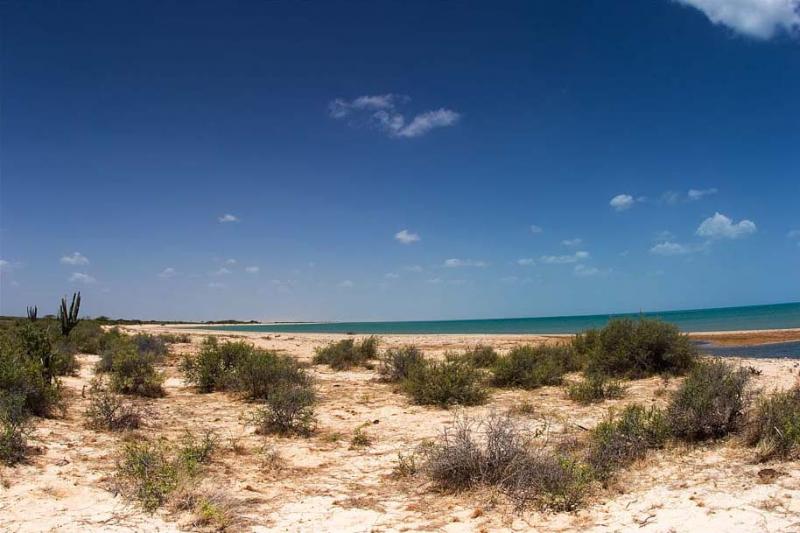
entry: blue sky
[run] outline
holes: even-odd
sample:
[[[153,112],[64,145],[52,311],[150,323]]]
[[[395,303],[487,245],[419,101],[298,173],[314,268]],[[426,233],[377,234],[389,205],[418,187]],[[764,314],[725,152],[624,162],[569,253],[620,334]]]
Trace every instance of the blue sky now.
[[[532,2],[250,2],[227,3],[11,2],[2,4],[2,50],[0,226],[0,314],[20,314],[32,303],[51,313],[60,295],[81,289],[87,314],[164,319],[418,319],[529,316],[707,307],[800,300],[800,4],[799,0],[567,1]]]

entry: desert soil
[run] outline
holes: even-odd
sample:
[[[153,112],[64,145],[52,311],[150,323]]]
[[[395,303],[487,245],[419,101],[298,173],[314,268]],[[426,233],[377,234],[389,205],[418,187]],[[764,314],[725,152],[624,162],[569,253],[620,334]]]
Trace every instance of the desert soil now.
[[[308,439],[257,436],[246,419],[253,406],[225,393],[200,394],[185,384],[176,366],[182,354],[196,352],[203,336],[244,337],[260,347],[278,349],[310,364],[314,348],[343,335],[192,332],[192,343],[174,345],[164,371],[166,397],[140,401],[147,413],[145,427],[129,438],[162,437],[177,441],[186,431],[212,430],[220,437],[220,449],[200,481],[200,490],[225,502],[231,517],[231,531],[449,531],[800,531],[800,462],[788,461],[756,464],[753,451],[732,439],[695,447],[674,446],[654,453],[624,471],[606,487],[596,487],[582,508],[574,512],[516,511],[502,496],[487,490],[455,495],[438,493],[420,476],[400,480],[392,475],[399,452],[407,453],[423,440],[435,438],[453,419],[455,411],[414,405],[392,385],[378,382],[374,370],[331,371],[327,366],[312,366],[319,393],[318,430]],[[192,514],[162,510],[150,515],[114,492],[113,470],[123,435],[85,429],[83,413],[88,402],[82,395],[93,375],[97,355],[81,355],[81,374],[63,379],[69,405],[65,417],[36,421],[31,443],[36,449],[26,464],[0,469],[0,531],[173,531],[201,529]],[[534,391],[494,390],[487,405],[463,409],[465,415],[479,418],[494,410],[502,413],[525,402],[533,406],[533,413],[519,414],[520,423],[531,428],[546,427],[551,436],[583,435],[609,412],[632,402],[663,405],[680,380],[653,378],[630,382],[625,398],[583,407],[567,399],[561,387],[545,387]],[[383,347],[413,342],[433,356],[482,342],[503,351],[522,342],[556,342],[544,336],[420,335],[382,337]],[[798,380],[798,361],[783,359],[736,359],[759,370],[755,385],[766,390],[790,387]],[[360,426],[373,441],[367,448],[350,448],[350,438]],[[186,331],[168,327],[143,326],[126,329],[147,332]],[[275,451],[281,459],[269,463],[263,450]]]

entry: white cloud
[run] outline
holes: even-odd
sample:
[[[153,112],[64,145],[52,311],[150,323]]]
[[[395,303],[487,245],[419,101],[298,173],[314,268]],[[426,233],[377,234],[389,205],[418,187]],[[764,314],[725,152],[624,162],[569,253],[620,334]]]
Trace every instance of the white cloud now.
[[[224,261],[224,264],[230,265],[234,265],[237,264],[237,260],[232,258],[231,258]]]
[[[10,265],[9,261],[1,259],[0,260],[0,270],[6,269],[6,268],[10,267]]]
[[[207,287],[214,289],[221,289],[226,287],[227,286],[223,283],[219,282],[209,282]]]
[[[75,265],[88,265],[90,260],[78,252],[73,252],[72,254],[61,257],[60,261],[62,264]]]
[[[636,200],[630,195],[626,194],[619,194],[610,199],[609,205],[617,211],[623,211],[628,209],[633,206]]]
[[[254,274],[259,273],[260,269],[260,267],[256,266],[249,266],[245,268],[245,270],[247,273]]]
[[[690,201],[696,201],[708,196],[716,194],[719,191],[715,188],[709,188],[707,189],[689,189],[687,196]]]
[[[571,255],[567,255],[553,256],[552,255],[540,257],[540,262],[548,264],[564,264],[575,263],[584,260],[588,258],[590,254],[585,251],[578,251]]]
[[[241,220],[236,216],[232,214],[228,213],[217,218],[220,223],[225,223],[238,222]]]
[[[746,236],[755,233],[757,230],[755,223],[749,220],[744,219],[735,224],[729,217],[717,212],[713,216],[704,220],[697,229],[696,234],[703,237],[716,238],[725,238],[734,239]]]
[[[568,247],[575,247],[580,246],[583,242],[581,238],[574,238],[572,239],[563,240],[562,239],[561,244]]]
[[[531,233],[536,234],[542,233],[544,229],[537,225],[530,225],[529,229]]]
[[[329,105],[330,116],[335,119],[354,118],[359,122],[378,127],[391,137],[411,138],[421,136],[436,128],[450,126],[456,123],[460,118],[460,114],[452,110],[444,108],[428,111],[418,114],[407,122],[405,115],[397,110],[398,106],[409,102],[410,98],[392,94],[362,96],[350,101],[339,98],[332,101]]]
[[[653,246],[650,250],[651,254],[666,256],[682,255],[690,253],[692,250],[688,247],[679,243],[667,241],[664,241]]]
[[[222,276],[223,275],[227,275],[232,273],[232,271],[224,267],[221,267],[221,268],[213,272],[212,271],[212,275]]]
[[[354,284],[351,280],[344,280],[336,285],[340,288],[351,288],[355,285]]]
[[[768,39],[781,31],[796,33],[800,28],[800,0],[674,0],[682,4],[693,7],[703,12],[713,24],[726,26],[739,33],[758,39]]]
[[[597,268],[592,266],[588,266],[581,264],[576,264],[573,269],[573,273],[577,276],[581,277],[585,277],[597,275],[602,272]]]
[[[535,266],[536,264],[535,260],[532,258],[522,258],[517,260],[517,264],[521,266]]]
[[[800,229],[794,229],[796,230],[792,230],[787,233],[787,238],[790,239],[800,239]]]
[[[445,260],[443,266],[449,268],[472,267],[477,267],[479,268],[486,267],[487,263],[483,261],[470,259],[464,259],[453,258]]]
[[[166,279],[174,277],[177,273],[175,269],[172,267],[167,267],[158,274],[158,277],[162,279]]]
[[[389,272],[384,275],[384,278],[389,279],[397,279],[401,276],[397,273],[393,272]]]
[[[92,284],[96,282],[95,278],[85,273],[75,272],[70,276],[69,281],[73,283]]]
[[[420,241],[421,239],[419,235],[415,233],[412,233],[405,229],[395,233],[394,238],[403,244],[409,244]]]
[[[419,265],[409,265],[404,267],[404,270],[411,272],[413,272],[418,273],[423,271],[423,267]]]

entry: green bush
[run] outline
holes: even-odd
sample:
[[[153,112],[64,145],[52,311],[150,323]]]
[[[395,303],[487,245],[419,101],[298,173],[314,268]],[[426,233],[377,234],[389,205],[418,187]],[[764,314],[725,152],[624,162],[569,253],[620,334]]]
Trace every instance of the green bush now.
[[[590,374],[579,382],[570,384],[567,389],[567,395],[572,400],[585,405],[602,401],[606,399],[617,399],[622,397],[625,392],[625,387],[618,381],[609,380],[602,375],[594,374]]]
[[[332,342],[323,347],[317,348],[313,361],[314,364],[326,364],[335,370],[346,370],[356,366],[362,366],[368,361],[376,358],[379,341],[378,337],[374,336],[369,336],[357,342],[352,339],[344,339],[336,342]]]
[[[611,416],[596,426],[591,435],[587,462],[599,477],[606,477],[614,470],[644,456],[648,450],[662,447],[669,436],[669,427],[662,411],[654,407],[646,408],[637,404],[627,406],[618,417]]]
[[[243,341],[219,343],[215,337],[207,337],[202,344],[200,352],[196,355],[187,354],[180,363],[187,382],[194,385],[202,392],[211,392],[215,390],[225,390],[235,386],[236,368],[245,358],[251,357],[254,352],[253,346]]]
[[[585,361],[587,372],[614,376],[636,378],[662,373],[681,374],[689,370],[697,360],[697,350],[687,335],[681,333],[676,326],[662,321],[650,319],[613,319],[601,330],[592,330],[576,336],[572,344],[580,359]]]
[[[254,349],[251,352],[244,354],[236,364],[232,387],[243,394],[249,400],[267,400],[278,384],[289,384],[303,386],[311,386],[312,379],[293,357],[281,355],[273,351]]]
[[[463,357],[469,361],[474,366],[478,368],[489,368],[495,365],[499,356],[492,346],[479,344],[464,351]]]
[[[85,412],[87,427],[98,430],[119,431],[139,428],[141,422],[141,414],[135,406],[118,395],[111,392],[101,378],[95,378],[92,382],[88,393],[89,403]]]
[[[141,354],[151,354],[156,360],[160,360],[169,353],[169,348],[162,336],[140,333],[132,336],[132,340],[136,347],[137,351]]]
[[[0,338],[0,394],[23,398],[25,412],[39,416],[52,416],[55,410],[62,406],[60,385],[57,379],[51,377],[49,373],[44,368],[40,357],[34,357],[27,353],[24,345],[17,336],[17,328],[11,328],[4,331]]]
[[[693,368],[671,398],[667,411],[668,421],[674,435],[682,439],[691,441],[721,437],[738,430],[745,409],[748,403],[748,393],[747,386],[750,379],[750,372],[743,368],[738,368],[731,364],[717,359],[699,363]]]
[[[406,345],[401,347],[387,349],[381,358],[380,365],[378,370],[382,380],[390,382],[396,382],[401,381],[407,378],[412,368],[424,363],[424,355],[415,345]]]
[[[258,433],[263,434],[297,435],[306,436],[313,432],[315,425],[314,406],[316,399],[314,388],[310,383],[305,385],[286,383],[282,383],[275,386],[262,407],[257,410],[253,417]]]
[[[506,355],[498,358],[493,368],[494,375],[493,384],[500,387],[518,387],[526,389],[532,389],[547,385],[558,385],[562,383],[563,375],[575,368],[575,358],[572,349],[568,346],[523,345],[515,347]]]
[[[775,457],[784,458],[796,457],[800,447],[800,388],[796,387],[790,390],[777,392],[759,399],[749,419],[745,434],[745,440],[749,445],[758,447],[758,460],[764,461]]]
[[[140,353],[132,344],[122,344],[112,358],[110,387],[113,392],[150,397],[160,397],[164,395],[164,391],[162,387],[163,377],[154,367],[155,355],[148,353]]]
[[[25,406],[25,397],[20,394],[11,394],[0,390],[0,462],[10,466],[25,460],[27,449],[28,419],[29,415]]]
[[[489,393],[483,385],[484,379],[483,373],[461,357],[447,353],[444,360],[431,360],[411,367],[407,377],[402,383],[403,388],[411,397],[415,403],[423,405],[437,405],[445,407],[455,404],[464,405],[476,405],[484,403]]]
[[[216,438],[213,433],[207,432],[199,442],[190,432],[181,439],[181,446],[176,449],[162,440],[155,442],[144,440],[129,441],[124,444],[120,457],[117,462],[116,479],[118,488],[124,495],[138,501],[146,511],[151,512],[162,506],[176,489],[192,482],[200,471],[200,465],[209,461],[216,446]]]

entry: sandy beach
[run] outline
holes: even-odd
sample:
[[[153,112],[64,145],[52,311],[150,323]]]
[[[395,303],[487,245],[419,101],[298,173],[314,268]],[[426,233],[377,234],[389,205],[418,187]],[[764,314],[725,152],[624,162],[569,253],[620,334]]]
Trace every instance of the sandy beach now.
[[[586,504],[574,512],[517,512],[502,497],[490,490],[453,495],[437,493],[421,478],[399,479],[392,475],[399,454],[438,434],[452,421],[455,411],[414,405],[391,384],[377,382],[375,370],[362,369],[334,372],[326,366],[312,366],[320,397],[318,431],[308,439],[257,436],[245,419],[252,406],[224,393],[199,394],[185,383],[176,365],[182,354],[196,352],[204,335],[246,339],[261,347],[282,351],[309,363],[315,348],[342,335],[191,332],[191,343],[176,344],[162,370],[166,376],[164,398],[140,401],[148,416],[139,434],[177,439],[186,431],[213,430],[220,438],[220,451],[202,480],[202,487],[226,501],[232,531],[496,531],[788,531],[800,528],[800,465],[796,461],[755,464],[752,450],[732,439],[689,448],[678,445],[654,452],[628,469],[607,486],[595,489]],[[0,471],[0,510],[6,531],[161,531],[209,529],[190,514],[162,509],[151,516],[113,492],[112,477],[120,443],[119,435],[88,430],[83,425],[84,391],[94,372],[95,355],[82,355],[80,375],[63,379],[69,406],[66,418],[38,420],[31,440],[38,450],[28,463]],[[663,405],[667,391],[676,389],[680,379],[649,378],[630,382],[625,398],[583,407],[567,399],[561,386],[527,390],[494,390],[487,405],[463,409],[469,416],[482,417],[492,410],[503,412],[527,402],[534,410],[518,417],[530,428],[545,427],[553,436],[579,436],[613,410],[632,402]],[[421,335],[382,337],[383,347],[413,342],[433,356],[482,342],[503,351],[524,342],[558,342],[559,336]],[[797,381],[800,361],[775,359],[736,360],[759,370],[755,386],[768,390],[788,387]],[[795,338],[796,331],[707,334],[717,340]],[[348,442],[360,426],[373,443],[366,448],[352,449]],[[124,329],[156,333],[187,330],[173,327],[141,326]],[[263,448],[276,452],[278,459],[265,465]]]

